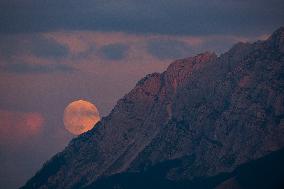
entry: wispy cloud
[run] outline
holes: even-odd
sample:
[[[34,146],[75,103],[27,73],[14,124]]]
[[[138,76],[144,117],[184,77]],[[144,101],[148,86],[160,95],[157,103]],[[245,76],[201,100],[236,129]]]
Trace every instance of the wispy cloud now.
[[[69,49],[63,44],[58,43],[54,40],[53,39],[49,39],[43,35],[41,34],[34,34],[32,35],[0,35],[0,55],[5,56],[3,57],[9,58],[23,54],[31,54],[40,58],[53,59],[57,59],[66,57],[69,53]]]
[[[27,48],[30,48],[32,54],[38,57],[45,58],[55,58],[53,59],[63,58],[67,56],[69,52],[67,47],[54,41],[54,40],[43,38],[45,37],[39,37],[36,39],[32,38],[31,42]]]
[[[41,34],[35,34],[31,35],[10,35],[0,36],[0,72],[23,74],[41,73],[64,72],[72,72],[76,70],[75,68],[70,65],[64,64],[60,62],[64,59],[67,58],[70,53],[68,47],[63,44],[57,42],[53,39],[50,39]]]
[[[27,139],[32,136],[39,134],[39,133],[42,129],[44,122],[44,118],[40,113],[36,112],[19,112],[3,110],[0,110],[0,144],[7,143],[8,141],[10,145],[12,141],[14,143],[19,143]],[[13,147],[15,146],[10,146]]]
[[[188,54],[193,54],[193,47],[186,43],[186,42],[178,40],[166,40],[162,39],[158,40],[157,39],[152,41],[152,40],[148,42],[147,47],[147,51],[152,55],[160,59],[173,59],[180,58],[186,56],[190,55]]]
[[[178,58],[186,57],[206,51],[213,51],[221,53],[230,48],[235,43],[239,41],[247,41],[254,40],[258,38],[263,38],[263,36],[255,37],[251,38],[247,36],[234,35],[184,36],[162,35],[137,35],[120,32],[94,32],[86,31],[66,32],[62,31],[58,32],[31,34],[10,35],[0,36],[0,71],[8,73],[23,74],[48,73],[71,73],[77,70],[82,70],[93,71],[89,68],[84,68],[83,64],[86,66],[100,63],[109,65],[113,63],[122,62],[129,65],[137,65],[143,63],[160,63],[164,62],[166,64]]]
[[[42,73],[46,73],[61,72],[70,73],[76,71],[76,69],[70,66],[63,64],[49,64],[45,65],[39,64],[19,63],[7,63],[5,64],[0,66],[1,69],[0,70],[1,71],[8,73],[27,74]]]
[[[125,58],[126,58],[129,47],[125,44],[121,43],[117,43],[115,44],[110,44],[102,47],[100,50],[101,53],[103,58],[111,60],[121,60]]]

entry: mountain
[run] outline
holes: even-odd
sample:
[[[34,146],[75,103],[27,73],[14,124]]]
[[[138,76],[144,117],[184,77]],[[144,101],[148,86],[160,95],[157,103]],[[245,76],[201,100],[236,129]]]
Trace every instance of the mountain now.
[[[213,53],[208,52],[192,57],[175,61],[162,73],[156,73],[150,74],[138,82],[134,89],[132,90],[120,100],[109,115],[101,120],[92,130],[72,140],[68,146],[45,164],[41,170],[21,188],[25,189],[34,188],[40,189],[51,188],[59,189],[102,188],[97,186],[107,180],[124,183],[136,179],[138,189],[141,178],[145,177],[154,184],[160,181],[168,186],[176,187],[171,183],[195,183],[204,178],[211,180],[207,188],[211,188],[222,181],[229,179],[232,172],[241,165],[265,156],[284,147],[284,27],[277,29],[266,41],[260,41],[253,43],[239,43],[227,52],[218,57]],[[123,188],[123,184],[111,186],[105,188]],[[231,178],[227,183],[233,183],[235,179]],[[227,188],[224,182],[223,187]]]

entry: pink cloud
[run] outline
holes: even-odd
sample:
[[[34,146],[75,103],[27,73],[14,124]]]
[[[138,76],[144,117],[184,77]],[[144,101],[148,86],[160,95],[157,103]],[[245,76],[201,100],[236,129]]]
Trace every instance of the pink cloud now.
[[[10,141],[14,143],[19,144],[25,140],[27,140],[31,137],[38,135],[41,131],[44,123],[44,118],[40,113],[36,112],[18,112],[14,111],[0,110],[0,142],[3,143],[7,143],[7,142],[11,144]]]
[[[62,31],[60,32],[56,32],[44,33],[44,36],[54,40],[61,44],[68,46],[70,52],[75,54],[86,51],[91,46],[94,44],[99,48],[105,45],[120,43],[127,44],[133,47],[137,47],[141,46],[148,41],[156,39],[166,40],[178,40],[183,41],[193,46],[199,45],[203,43],[202,37],[190,36],[186,36],[164,35],[151,34],[145,35],[141,34],[139,35],[120,32],[91,32],[87,31],[67,32]]]

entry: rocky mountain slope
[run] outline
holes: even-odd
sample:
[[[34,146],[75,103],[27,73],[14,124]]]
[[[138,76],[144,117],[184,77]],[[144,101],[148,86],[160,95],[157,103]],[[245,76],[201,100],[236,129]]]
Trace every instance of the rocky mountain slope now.
[[[67,188],[81,188],[94,186],[98,179],[121,173],[141,173],[167,162],[179,162],[163,169],[162,173],[167,180],[178,182],[185,180],[194,180],[198,178],[215,176],[225,172],[231,172],[240,165],[247,162],[264,156],[272,152],[284,147],[284,28],[282,27],[273,33],[269,39],[251,44],[247,43],[236,44],[232,49],[218,57],[213,53],[208,52],[192,57],[175,61],[168,68],[165,72],[150,74],[136,84],[134,89],[119,101],[110,114],[99,122],[95,128],[71,141],[66,149],[52,158],[43,167],[34,177],[29,180],[23,188]]]

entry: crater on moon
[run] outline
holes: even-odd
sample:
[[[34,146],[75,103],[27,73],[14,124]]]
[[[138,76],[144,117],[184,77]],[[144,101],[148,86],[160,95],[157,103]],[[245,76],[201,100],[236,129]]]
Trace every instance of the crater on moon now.
[[[75,135],[78,135],[88,131],[92,129],[96,123],[100,120],[100,118],[98,110],[95,105],[90,102],[83,100],[78,100],[73,102],[72,102],[65,108],[64,113],[64,117],[63,119],[65,127],[69,132]]]

